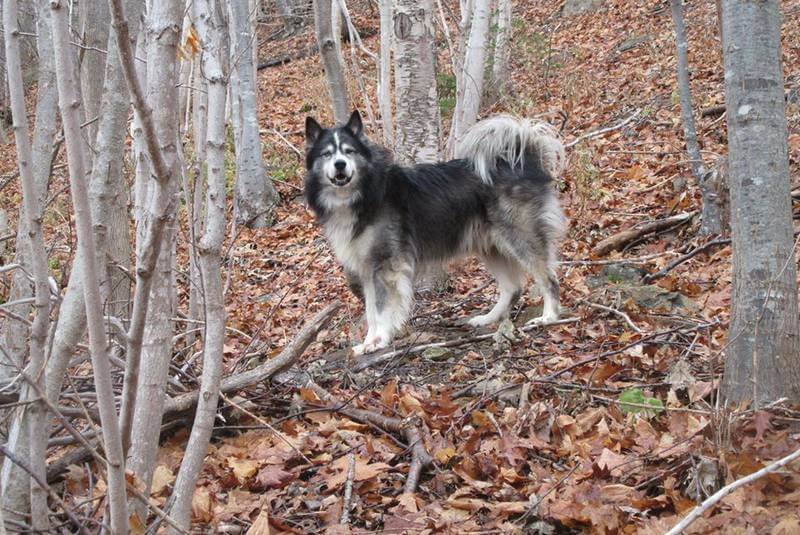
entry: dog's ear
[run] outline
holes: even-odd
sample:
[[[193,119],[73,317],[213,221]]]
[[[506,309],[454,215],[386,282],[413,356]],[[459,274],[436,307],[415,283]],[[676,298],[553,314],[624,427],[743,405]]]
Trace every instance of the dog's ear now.
[[[363,125],[362,120],[360,114],[358,110],[354,110],[351,115],[347,124],[346,123],[346,127],[354,136],[359,137],[363,134]]]
[[[319,137],[323,129],[319,123],[312,117],[308,116],[306,119],[305,128],[305,132],[306,148],[310,149]]]

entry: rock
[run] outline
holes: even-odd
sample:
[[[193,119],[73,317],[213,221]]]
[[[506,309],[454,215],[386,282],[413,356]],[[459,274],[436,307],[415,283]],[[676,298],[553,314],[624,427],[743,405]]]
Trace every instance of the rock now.
[[[599,274],[587,277],[586,282],[590,288],[595,288],[606,285],[610,283],[615,284],[624,283],[637,285],[648,272],[642,268],[630,264],[620,263],[616,263],[603,266]]]
[[[452,357],[453,353],[450,349],[441,347],[432,347],[423,351],[422,356],[423,359],[431,361],[445,361]]]
[[[599,9],[604,4],[604,0],[566,0],[566,1],[562,9],[562,16],[571,16],[584,14]]]
[[[656,313],[672,313],[695,314],[699,312],[699,306],[687,296],[677,292],[671,292],[656,285],[631,286],[619,285],[615,289],[620,292],[620,300],[626,308],[638,308],[644,311]]]

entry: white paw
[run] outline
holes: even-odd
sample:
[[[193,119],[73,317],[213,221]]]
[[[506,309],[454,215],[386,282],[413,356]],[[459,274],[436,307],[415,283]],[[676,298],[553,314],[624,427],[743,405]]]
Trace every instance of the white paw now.
[[[493,323],[497,320],[489,314],[485,314],[483,315],[475,316],[468,320],[468,325],[475,327],[482,327]]]
[[[533,319],[527,322],[526,325],[530,325],[545,326],[553,323],[558,320],[558,315],[552,314],[544,314],[541,316]]]
[[[354,356],[357,356],[369,353],[388,347],[390,341],[387,337],[376,335],[364,341],[364,343],[356,345],[352,348]]]

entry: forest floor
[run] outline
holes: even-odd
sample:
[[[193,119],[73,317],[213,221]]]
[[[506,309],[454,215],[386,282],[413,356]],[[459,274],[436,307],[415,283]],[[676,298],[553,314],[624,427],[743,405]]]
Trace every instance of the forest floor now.
[[[624,127],[580,141],[568,150],[570,165],[558,188],[571,225],[560,256],[564,317],[574,321],[525,331],[506,329],[502,336],[463,327],[464,319],[492,305],[496,285],[477,261],[468,259],[450,265],[448,288],[437,295],[419,295],[408,335],[396,341],[397,356],[366,365],[345,351],[363,336],[361,304],[348,290],[341,270],[303,201],[303,123],[309,114],[330,125],[324,74],[315,52],[259,71],[260,116],[265,159],[282,198],[273,227],[261,230],[231,229],[228,251],[226,374],[236,374],[279,352],[312,316],[337,299],[344,304],[293,368],[308,374],[335,399],[322,400],[322,391],[272,381],[240,392],[234,399],[243,410],[225,409],[192,503],[198,531],[211,525],[230,533],[396,532],[663,533],[708,494],[798,448],[800,411],[780,404],[765,410],[719,408],[717,397],[727,335],[731,289],[729,244],[716,244],[648,284],[641,281],[711,239],[699,236],[696,216],[628,244],[623,250],[596,257],[591,251],[601,240],[634,225],[698,210],[701,202],[686,161],[676,86],[674,40],[668,3],[608,0],[599,12],[562,18],[555,2],[515,2],[510,90],[481,113],[507,112],[543,118],[561,127],[566,142],[633,117]],[[692,525],[691,533],[800,533],[800,474],[795,466],[734,492]],[[713,2],[690,2],[686,7],[692,86],[699,138],[707,166],[726,154],[726,118],[719,111],[703,118],[698,112],[724,103],[721,51]],[[782,1],[786,89],[794,92],[787,109],[793,187],[800,185],[800,0]],[[65,284],[72,239],[68,201],[63,191],[53,201],[61,216],[47,222],[54,276]],[[168,434],[159,455],[153,499],[163,505],[181,460],[188,429]],[[308,27],[289,39],[268,39],[279,27],[264,24],[260,61],[312,49],[314,32]],[[410,429],[431,455],[414,495],[402,492],[414,456]],[[366,47],[377,53],[377,11],[355,4],[352,8]],[[85,473],[77,469],[68,475],[66,491],[77,504],[90,492]],[[541,300],[528,293],[514,312],[517,328],[535,314]],[[451,75],[438,80],[443,116],[450,117],[453,86]],[[355,54],[370,94],[374,94],[374,63],[363,53]],[[346,485],[353,485],[349,528],[339,525]],[[9,186],[0,201],[11,213],[20,197]],[[364,109],[356,81],[350,86],[354,104]],[[374,420],[353,417],[352,408],[370,412]],[[427,350],[420,345],[445,341],[452,346]],[[445,40],[439,40],[441,64],[448,62]],[[402,418],[405,429],[391,429],[390,418]],[[4,159],[2,172],[12,172],[13,163]],[[183,249],[179,269],[188,269]],[[352,69],[349,44],[343,53]]]

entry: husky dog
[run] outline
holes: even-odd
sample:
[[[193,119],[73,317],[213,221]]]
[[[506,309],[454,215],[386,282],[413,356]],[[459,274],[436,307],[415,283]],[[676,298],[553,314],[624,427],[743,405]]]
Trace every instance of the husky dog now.
[[[485,119],[468,130],[456,147],[456,160],[405,167],[393,163],[389,151],[367,140],[359,113],[355,110],[345,126],[324,128],[310,116],[306,120],[306,197],[347,276],[350,286],[365,302],[368,331],[364,341],[352,349],[358,355],[387,347],[409,317],[413,296],[413,281],[424,264],[443,262],[464,255],[478,255],[498,282],[499,298],[493,309],[468,321],[473,326],[482,326],[504,320],[523,289],[527,273],[533,276],[541,288],[544,299],[543,315],[535,321],[546,324],[559,318],[559,285],[555,270],[558,243],[566,228],[566,220],[550,182],[564,170],[564,148],[550,125],[503,115]]]

